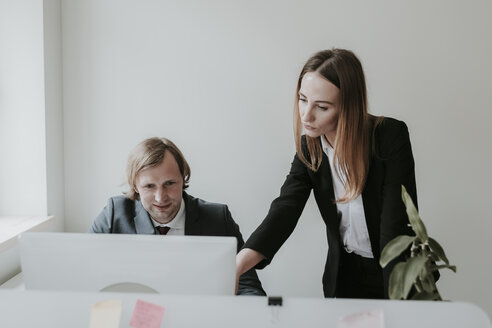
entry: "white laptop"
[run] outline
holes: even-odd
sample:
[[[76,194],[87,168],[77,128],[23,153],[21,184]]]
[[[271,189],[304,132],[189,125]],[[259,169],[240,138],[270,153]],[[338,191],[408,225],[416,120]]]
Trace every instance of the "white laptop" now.
[[[26,289],[73,290],[98,291],[153,292],[164,294],[222,295],[233,295],[235,288],[235,260],[237,241],[235,237],[177,236],[116,234],[65,233],[42,232],[27,232],[19,235],[19,245],[23,279]]]

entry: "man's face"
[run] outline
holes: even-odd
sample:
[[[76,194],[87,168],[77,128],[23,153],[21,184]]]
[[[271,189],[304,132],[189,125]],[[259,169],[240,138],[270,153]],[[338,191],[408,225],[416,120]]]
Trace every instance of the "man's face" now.
[[[136,188],[143,206],[154,220],[162,224],[168,223],[173,220],[180,208],[182,199],[183,185],[183,178],[180,172],[179,167],[172,153],[166,151],[162,162],[157,166],[142,170],[136,177]]]

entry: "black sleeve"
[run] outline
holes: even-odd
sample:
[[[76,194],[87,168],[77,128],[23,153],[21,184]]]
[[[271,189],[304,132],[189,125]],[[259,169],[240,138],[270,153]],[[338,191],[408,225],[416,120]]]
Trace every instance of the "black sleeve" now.
[[[246,295],[267,296],[258,277],[255,269],[251,269],[241,275],[239,280],[239,284],[238,288],[237,295]],[[235,236],[237,240],[237,252],[241,249],[244,243],[244,241],[238,225],[233,219],[229,209],[225,205],[225,218],[227,230],[227,233],[232,236]]]
[[[101,212],[96,218],[91,226],[88,231],[90,233],[112,233],[113,220],[114,216],[114,207],[113,200],[114,199],[110,198],[107,203],[107,204]]]
[[[256,269],[261,269],[270,263],[276,253],[292,233],[304,208],[312,188],[311,180],[308,173],[308,169],[295,154],[290,171],[280,191],[280,195],[272,203],[266,217],[263,221],[252,234],[245,244],[243,248],[250,248],[264,255],[265,259],[256,265]]]
[[[417,195],[415,177],[415,167],[407,125],[399,121],[393,121],[389,126],[381,137],[381,154],[384,162],[385,172],[383,181],[380,232],[380,252],[384,248],[389,241],[400,235],[414,235],[413,231],[409,225],[409,221],[401,195],[401,186],[404,185],[417,207]],[[384,287],[386,297],[388,297],[388,287],[389,277],[394,265],[400,261],[406,260],[404,254],[387,265],[383,270]]]

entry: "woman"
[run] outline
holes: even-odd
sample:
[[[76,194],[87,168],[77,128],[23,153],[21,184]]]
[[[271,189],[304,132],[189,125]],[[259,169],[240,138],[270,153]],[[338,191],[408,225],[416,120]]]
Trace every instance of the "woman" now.
[[[296,152],[290,171],[280,191],[280,196],[273,201],[265,219],[253,233],[237,256],[237,270],[238,276],[252,267],[261,269],[271,262],[272,258],[294,229],[312,189],[322,217],[325,223],[329,248],[323,278],[324,297],[365,298],[387,298],[388,278],[395,261],[382,270],[379,265],[380,254],[385,245],[397,235],[412,233],[401,197],[401,185],[405,186],[416,204],[416,191],[413,156],[406,123],[389,118],[375,117],[368,114],[365,79],[361,63],[351,51],[340,49],[319,51],[307,61],[298,79],[294,117]],[[301,135],[303,128],[306,135]]]

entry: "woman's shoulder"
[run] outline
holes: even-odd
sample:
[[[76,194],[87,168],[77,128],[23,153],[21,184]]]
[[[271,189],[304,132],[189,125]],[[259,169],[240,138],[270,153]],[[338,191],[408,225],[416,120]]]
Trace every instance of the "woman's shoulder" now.
[[[401,133],[402,130],[408,130],[407,126],[404,121],[399,120],[391,117],[387,117],[384,116],[380,117],[373,117],[376,122],[376,131],[380,133],[390,134],[395,133]]]
[[[405,122],[394,118],[388,117],[375,117],[375,128],[374,130],[377,137],[385,139],[392,139],[397,138],[401,135],[407,133],[408,135],[408,128]]]
[[[388,117],[377,117],[375,122],[374,133],[374,139],[376,143],[376,147],[382,154],[386,154],[406,143],[409,142],[409,135],[408,128],[405,122],[394,118]]]

